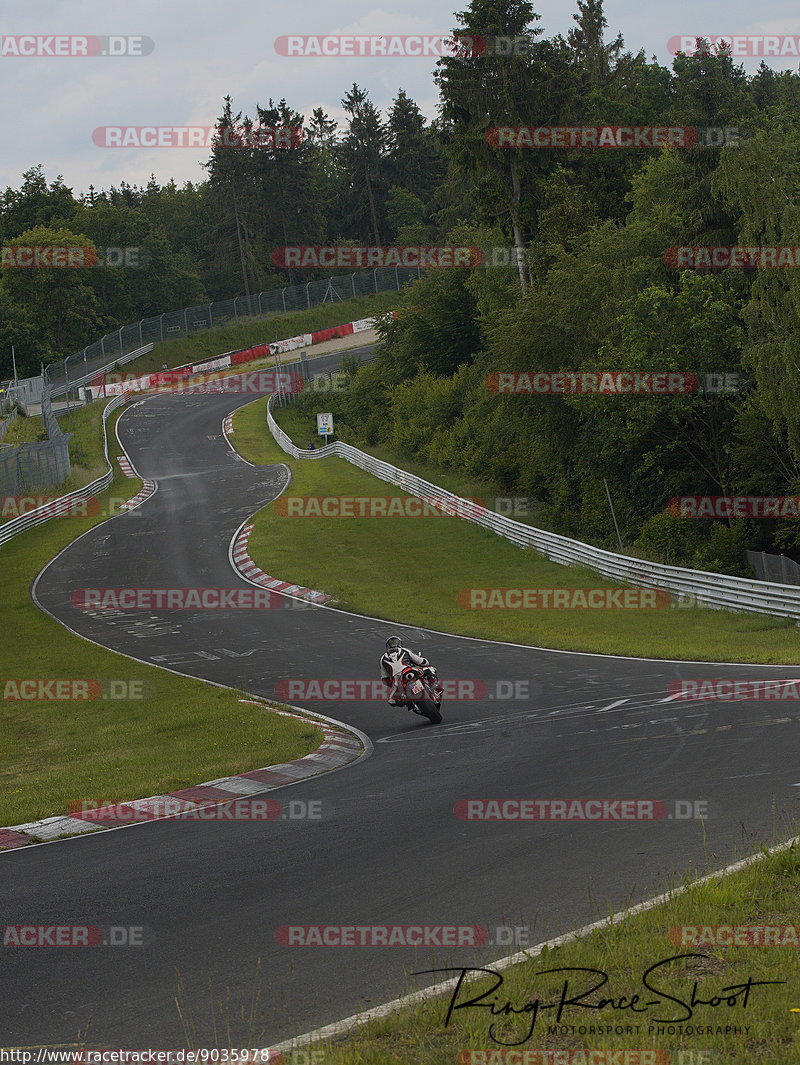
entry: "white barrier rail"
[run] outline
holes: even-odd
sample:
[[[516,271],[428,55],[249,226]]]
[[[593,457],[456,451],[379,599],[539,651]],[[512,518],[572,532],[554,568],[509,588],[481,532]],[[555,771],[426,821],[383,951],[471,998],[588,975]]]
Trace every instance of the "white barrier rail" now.
[[[79,503],[107,488],[113,479],[114,472],[109,460],[108,450],[107,417],[126,402],[127,397],[123,395],[116,397],[108,403],[103,412],[104,455],[108,471],[83,488],[59,497],[0,526],[0,546],[29,529],[53,519],[70,513],[75,503]]]
[[[313,451],[299,449],[273,419],[271,396],[267,409],[267,423],[274,438],[283,451],[297,459],[340,457],[382,480],[401,487],[410,494],[435,502],[458,516],[482,526],[520,546],[534,549],[560,565],[582,565],[614,580],[641,586],[665,589],[673,593],[679,600],[698,601],[711,608],[750,612],[800,620],[800,587],[665,565],[617,554],[518,522],[473,503],[342,442],[332,443]]]

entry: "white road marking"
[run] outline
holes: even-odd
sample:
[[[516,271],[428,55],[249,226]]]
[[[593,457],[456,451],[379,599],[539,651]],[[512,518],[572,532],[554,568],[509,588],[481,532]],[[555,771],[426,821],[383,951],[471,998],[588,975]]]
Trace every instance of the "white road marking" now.
[[[625,704],[630,701],[629,697],[624,699],[620,699],[597,711],[599,713],[605,713]]]

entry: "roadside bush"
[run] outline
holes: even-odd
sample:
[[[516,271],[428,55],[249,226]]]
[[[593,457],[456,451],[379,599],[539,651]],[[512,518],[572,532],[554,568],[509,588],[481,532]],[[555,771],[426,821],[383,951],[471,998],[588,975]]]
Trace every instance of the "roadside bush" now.
[[[693,565],[693,560],[702,547],[702,534],[697,522],[691,519],[679,517],[666,512],[659,512],[646,521],[634,546],[644,556],[654,561],[668,565],[689,566]]]

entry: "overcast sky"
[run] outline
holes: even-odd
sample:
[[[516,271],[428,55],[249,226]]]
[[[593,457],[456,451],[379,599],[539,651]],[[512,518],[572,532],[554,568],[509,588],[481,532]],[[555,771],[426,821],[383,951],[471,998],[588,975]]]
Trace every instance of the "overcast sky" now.
[[[404,0],[397,8],[371,0],[280,0],[240,0],[235,4],[190,0],[0,0],[4,51],[9,35],[144,36],[155,45],[148,56],[0,56],[0,85],[9,127],[0,159],[0,187],[18,187],[24,170],[43,162],[49,181],[60,173],[78,195],[92,184],[99,189],[125,181],[144,184],[152,172],[160,182],[203,179],[206,150],[194,148],[98,147],[92,140],[93,129],[110,126],[213,126],[226,93],[232,96],[235,108],[252,115],[256,104],[283,98],[307,118],[318,105],[340,120],[343,114],[340,101],[354,81],[367,90],[384,113],[400,86],[416,101],[429,119],[435,117],[437,99],[432,77],[435,60],[402,56],[333,58],[276,55],[275,38],[291,34],[449,34],[456,26],[453,11],[466,9],[469,0]],[[607,0],[608,37],[622,31],[627,47],[669,64],[668,39],[684,35],[800,35],[800,7],[795,0],[768,0],[760,5],[747,0]],[[577,6],[570,0],[534,0],[544,34],[567,33]],[[798,69],[798,57],[766,59],[776,69]],[[746,70],[756,70],[759,58],[743,59]]]

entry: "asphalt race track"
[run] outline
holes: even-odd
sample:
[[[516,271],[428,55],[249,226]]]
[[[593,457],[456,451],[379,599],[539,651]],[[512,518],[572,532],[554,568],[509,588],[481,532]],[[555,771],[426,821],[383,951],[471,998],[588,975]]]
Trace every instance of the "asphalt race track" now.
[[[68,1043],[87,1031],[87,1046],[172,1048],[188,1045],[175,1003],[179,976],[196,1026],[194,1046],[211,1047],[210,1003],[230,992],[231,1014],[248,1007],[257,990],[264,1046],[372,1007],[431,981],[414,970],[487,963],[518,949],[512,944],[454,948],[281,946],[275,939],[278,926],[322,924],[526,926],[531,945],[657,893],[687,869],[724,865],[779,833],[797,801],[797,712],[788,702],[685,703],[668,700],[669,682],[692,677],[800,678],[800,668],[702,665],[559,653],[441,635],[320,608],[92,615],[73,608],[70,595],[77,587],[246,587],[228,563],[229,542],[243,520],[285,488],[284,467],[254,468],[233,454],[221,432],[223,417],[255,396],[164,394],[132,403],[119,422],[119,435],[140,476],[157,480],[158,492],[137,510],[99,526],[76,541],[46,570],[36,586],[39,604],[74,630],[130,657],[269,697],[285,678],[373,678],[387,633],[397,631],[436,663],[443,678],[481,679],[495,698],[445,704],[440,727],[378,702],[316,702],[308,707],[358,727],[372,739],[375,751],[357,765],[271,793],[272,798],[321,802],[321,820],[195,823],[162,821],[0,854],[3,923],[144,926],[144,946],[0,950],[0,1026],[6,1046]],[[575,798],[707,800],[706,821],[477,823],[456,818],[453,806],[465,798]],[[526,698],[505,698],[509,681],[529,682]],[[232,1046],[251,1045],[234,1018]],[[653,944],[653,961],[674,953],[667,942]]]

